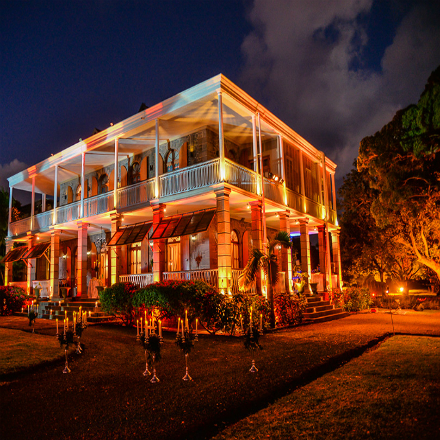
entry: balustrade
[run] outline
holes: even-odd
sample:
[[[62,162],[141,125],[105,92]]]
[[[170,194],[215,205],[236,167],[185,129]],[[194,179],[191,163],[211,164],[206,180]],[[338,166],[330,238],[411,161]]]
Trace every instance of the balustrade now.
[[[84,200],[84,217],[89,217],[103,213],[107,212],[114,209],[114,199],[113,190],[100,195],[88,198]]]
[[[151,180],[144,181],[122,188],[118,190],[118,208],[124,208],[137,205],[142,204],[154,199],[154,179],[149,179]]]
[[[247,191],[254,194],[257,194],[257,185],[258,175],[253,171],[237,164],[231,161],[226,159],[225,162],[226,167],[225,170],[225,182]]]
[[[141,274],[128,274],[120,275],[119,278],[119,282],[130,282],[140,288],[144,288],[148,285],[153,283],[153,274],[151,273],[145,273]]]
[[[49,210],[38,214],[34,216],[33,230],[34,229],[43,229],[48,228],[53,225],[53,210]]]

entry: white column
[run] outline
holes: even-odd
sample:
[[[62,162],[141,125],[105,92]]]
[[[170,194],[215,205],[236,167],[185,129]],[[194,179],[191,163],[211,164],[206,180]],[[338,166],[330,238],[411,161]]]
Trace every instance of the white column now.
[[[35,205],[35,176],[33,176],[32,179],[32,192],[31,211],[31,229],[32,231],[34,227],[34,223]]]
[[[54,186],[54,205],[53,222],[54,226],[57,222],[57,209],[58,189],[58,165],[55,165],[55,169]]]
[[[84,216],[84,203],[85,183],[85,152],[83,152],[82,155],[82,159],[81,178],[81,206],[80,217],[83,218]],[[117,176],[117,173],[115,173],[115,176]]]
[[[256,124],[256,120],[255,115],[252,115],[252,123],[253,143],[253,152],[254,170],[257,174],[258,172],[258,157],[257,148],[258,150],[257,141]]]
[[[300,173],[301,183],[301,187],[300,191],[302,196],[302,208],[304,213],[308,212],[307,211],[306,209],[305,190],[305,185],[304,172],[303,157],[303,153],[301,149],[300,151],[300,156],[299,154],[300,160]]]
[[[46,210],[46,195],[44,192],[42,195],[42,212],[45,212]]]
[[[158,199],[160,194],[159,187],[160,183],[159,178],[159,121],[157,118],[155,121],[155,198]]]
[[[264,251],[266,250],[267,238],[266,222],[265,207],[264,187],[263,168],[262,148],[261,137],[261,122],[260,115],[258,112],[258,135],[259,139],[258,145],[259,143],[260,165],[261,178],[262,194],[262,219],[263,241],[263,247]]]
[[[287,205],[287,197],[286,184],[285,180],[286,180],[285,174],[284,153],[283,140],[281,135],[278,135],[279,147],[281,165],[280,167],[281,175],[281,179],[283,179],[283,194],[284,204]]]
[[[118,179],[118,170],[119,172],[118,165],[118,148],[119,140],[117,137],[115,140],[115,156],[114,163],[115,161],[114,170],[114,209],[116,209],[118,205],[117,206],[117,202]]]
[[[322,202],[324,206],[325,212],[325,216],[322,220],[328,220],[329,216],[328,217],[329,211],[328,213],[329,207],[328,194],[326,176],[326,164],[325,153],[321,151],[322,169],[323,189],[324,195],[324,199]]]
[[[332,195],[333,205],[333,209],[336,213],[336,197],[335,180],[335,174],[333,173],[331,174],[332,188]],[[335,222],[336,224],[336,221]]]
[[[225,164],[224,143],[223,120],[222,94],[220,90],[217,91],[218,97],[218,105],[219,127],[219,147],[220,169],[220,178],[223,182],[225,178]]]
[[[8,236],[11,236],[11,232],[10,227],[12,219],[12,206],[13,192],[13,188],[11,185],[10,189],[9,202],[8,222]]]

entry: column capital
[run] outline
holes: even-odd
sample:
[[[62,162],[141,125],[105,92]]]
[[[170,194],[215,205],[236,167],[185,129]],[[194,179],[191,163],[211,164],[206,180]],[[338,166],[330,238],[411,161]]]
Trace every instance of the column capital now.
[[[110,214],[110,218],[112,222],[119,221],[117,220],[121,220],[122,215],[120,213],[114,212]]]
[[[214,191],[216,195],[216,197],[229,196],[231,192],[231,189],[227,187],[222,187],[224,188],[215,189]]]
[[[261,200],[257,200],[249,202],[249,204],[253,209],[257,208],[261,208],[262,207],[262,203]]]
[[[154,213],[160,211],[165,211],[166,207],[166,204],[160,203],[152,203],[151,205],[153,212]]]
[[[290,212],[289,210],[285,210],[285,211],[278,212],[278,216],[279,216],[281,220],[281,218],[286,219],[290,217]]]
[[[309,221],[309,218],[305,217],[307,218],[304,218],[298,219],[299,224],[302,225],[308,225]]]
[[[89,225],[89,223],[87,222],[85,222],[81,220],[79,221],[77,221],[77,225],[78,229],[87,229]]]

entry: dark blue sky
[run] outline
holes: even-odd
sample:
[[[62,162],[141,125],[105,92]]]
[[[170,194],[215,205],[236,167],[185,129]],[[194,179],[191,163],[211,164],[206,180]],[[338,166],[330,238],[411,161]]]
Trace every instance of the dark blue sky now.
[[[91,135],[95,127],[102,129],[137,112],[142,101],[150,106],[219,73],[224,74],[257,99],[317,147],[337,161],[346,115],[338,115],[342,125],[332,137],[333,122],[329,127],[310,104],[320,93],[314,73],[334,66],[309,63],[315,54],[303,50],[306,45],[319,43],[325,61],[326,49],[333,52],[341,47],[347,27],[352,29],[349,50],[343,45],[344,53],[351,51],[350,57],[340,74],[362,73],[358,77],[382,76],[384,51],[392,44],[399,27],[415,6],[426,3],[422,1],[362,0],[366,4],[347,17],[348,4],[357,2],[349,0],[340,1],[343,8],[330,12],[327,21],[307,23],[307,18],[324,11],[328,3],[323,0],[321,10],[313,11],[306,0],[227,0],[87,1],[1,0],[0,5],[0,186],[4,184],[4,177],[24,164],[11,164],[15,159],[29,166]],[[412,94],[402,100],[384,100],[391,108],[373,127],[377,130],[403,101],[419,96],[430,71],[437,65],[429,59]],[[293,68],[285,83],[280,83],[275,74],[284,53],[292,62],[302,50],[301,64]],[[287,34],[304,22],[311,39],[277,41],[277,19],[285,30],[281,35]],[[328,114],[339,104],[330,97],[322,100],[319,106],[326,105]],[[301,88],[302,99],[293,86],[302,82],[311,86]],[[354,151],[359,143],[356,137],[343,142],[352,142]],[[292,91],[287,105],[282,101]],[[365,128],[359,136],[372,133]],[[274,85],[284,85],[280,93]],[[305,123],[296,111],[308,119]],[[325,89],[334,89],[332,83]]]

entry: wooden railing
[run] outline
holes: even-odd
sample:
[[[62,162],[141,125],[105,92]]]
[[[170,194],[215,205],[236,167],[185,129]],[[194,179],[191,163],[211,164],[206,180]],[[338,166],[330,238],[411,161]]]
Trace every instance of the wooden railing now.
[[[149,179],[151,180],[144,181],[122,188],[118,189],[118,208],[122,209],[125,208],[145,203],[153,199],[154,199],[154,191],[155,179]]]
[[[49,210],[51,211],[46,211],[38,214],[34,216],[33,229],[46,229],[53,225],[53,210]]]
[[[171,272],[163,272],[163,280],[171,280],[194,281],[203,281],[210,285],[214,287],[218,286],[218,269],[208,269],[204,270],[181,271]]]
[[[142,274],[128,274],[120,275],[119,278],[119,282],[130,282],[140,288],[146,287],[148,285],[153,283],[153,274],[151,273],[146,273]]]
[[[57,223],[59,224],[68,222],[76,220],[80,218],[80,216],[81,202],[78,201],[57,208]]]
[[[275,182],[269,179],[264,178],[264,195],[265,197],[278,203],[284,205],[284,187],[278,183]]]
[[[114,195],[112,191],[92,197],[88,198],[84,200],[84,217],[89,217],[103,213],[107,212],[114,209]]]
[[[253,171],[247,168],[237,164],[231,161],[226,159],[225,162],[225,182],[247,191],[254,194],[257,194],[257,182],[258,178],[257,174]]]
[[[219,167],[219,159],[215,159],[210,161],[173,171],[160,176],[160,197],[165,197],[209,186],[220,182]]]
[[[12,223],[9,226],[11,236],[19,235],[25,233],[31,229],[31,217],[27,217],[29,218],[22,219]]]

